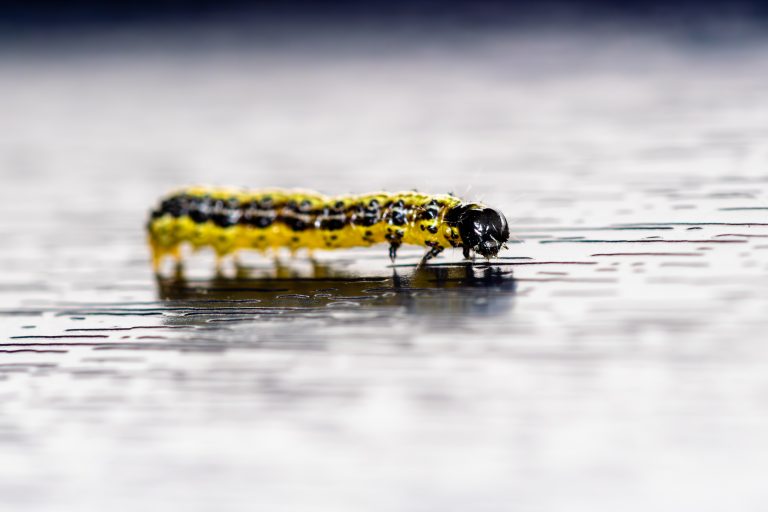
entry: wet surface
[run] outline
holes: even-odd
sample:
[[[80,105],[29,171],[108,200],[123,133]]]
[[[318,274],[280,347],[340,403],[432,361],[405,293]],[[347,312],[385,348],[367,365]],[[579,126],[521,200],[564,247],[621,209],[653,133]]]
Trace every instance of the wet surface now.
[[[128,510],[181,507],[185,510],[763,510],[768,502],[764,479],[768,466],[768,259],[768,112],[766,47],[761,41],[724,48],[612,35],[612,44],[582,36],[528,36],[422,45],[407,53],[397,44],[305,49],[215,46],[191,55],[177,49],[69,48],[55,54],[10,52],[0,55],[0,238],[0,502],[17,510]],[[418,270],[421,250],[405,248],[392,268],[385,247],[322,253],[315,260],[245,256],[243,269],[215,276],[210,253],[191,257],[184,275],[152,276],[142,230],[150,207],[167,189],[190,183],[302,187],[338,194],[414,188],[482,200],[506,211],[515,240],[497,261],[463,263],[457,250]]]

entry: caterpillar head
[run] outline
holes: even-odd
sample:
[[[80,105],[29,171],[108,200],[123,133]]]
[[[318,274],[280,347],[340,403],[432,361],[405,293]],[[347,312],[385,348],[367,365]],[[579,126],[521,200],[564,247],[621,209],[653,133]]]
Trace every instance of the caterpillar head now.
[[[464,250],[464,254],[467,258],[470,250],[478,253],[487,258],[494,257],[504,246],[510,235],[507,221],[504,215],[498,210],[483,205],[473,204],[463,204],[454,208],[447,216],[447,221],[458,228]]]

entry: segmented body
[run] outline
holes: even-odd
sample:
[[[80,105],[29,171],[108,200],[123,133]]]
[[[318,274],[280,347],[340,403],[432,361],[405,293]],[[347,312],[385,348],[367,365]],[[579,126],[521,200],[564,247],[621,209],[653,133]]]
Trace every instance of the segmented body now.
[[[332,249],[374,245],[380,243],[390,243],[390,256],[394,259],[398,247],[403,243],[429,247],[428,258],[448,247],[463,247],[459,230],[449,217],[463,202],[452,195],[428,195],[415,192],[385,193],[331,197],[312,192],[289,190],[248,190],[202,187],[190,187],[167,196],[152,213],[148,226],[149,238],[156,270],[165,255],[178,257],[181,244],[190,244],[193,248],[212,247],[220,257],[244,249],[266,250],[284,247],[292,251],[303,249]]]

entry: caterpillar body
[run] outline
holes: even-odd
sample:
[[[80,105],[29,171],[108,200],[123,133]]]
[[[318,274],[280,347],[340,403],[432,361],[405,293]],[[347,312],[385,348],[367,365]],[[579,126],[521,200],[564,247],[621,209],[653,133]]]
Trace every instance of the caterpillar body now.
[[[212,247],[220,258],[243,249],[266,250],[284,247],[294,252],[300,249],[338,249],[388,243],[390,256],[393,262],[402,243],[427,247],[422,263],[436,256],[447,247],[462,248],[465,259],[477,252],[487,258],[495,256],[509,238],[508,225],[503,213],[480,203],[463,201],[451,195],[429,195],[415,192],[393,193],[380,192],[368,194],[331,197],[308,191],[274,189],[254,190],[202,187],[189,187],[166,196],[152,212],[148,225],[148,236],[156,272],[165,256],[180,258],[180,247],[186,243],[193,248]]]

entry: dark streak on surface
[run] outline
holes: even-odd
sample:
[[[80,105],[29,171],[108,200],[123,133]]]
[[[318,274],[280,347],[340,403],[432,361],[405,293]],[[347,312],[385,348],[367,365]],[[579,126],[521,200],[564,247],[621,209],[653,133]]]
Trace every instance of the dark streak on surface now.
[[[632,256],[653,257],[657,256],[661,257],[676,256],[693,256],[695,257],[702,256],[702,253],[682,252],[625,252],[621,253],[600,253],[592,254],[593,257],[601,257],[624,256]]]
[[[539,242],[543,244],[558,243],[693,243],[704,244],[727,243],[742,243],[745,241],[739,240],[718,240],[714,239],[704,240],[678,240],[656,239],[630,240],[632,239],[614,240],[590,240],[557,239],[553,240],[543,240]]]
[[[11,336],[10,339],[61,339],[84,338],[107,338],[110,336],[104,335],[26,335],[22,336]]]

